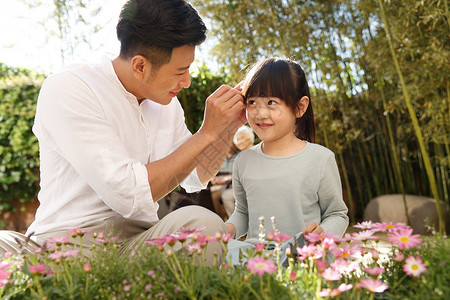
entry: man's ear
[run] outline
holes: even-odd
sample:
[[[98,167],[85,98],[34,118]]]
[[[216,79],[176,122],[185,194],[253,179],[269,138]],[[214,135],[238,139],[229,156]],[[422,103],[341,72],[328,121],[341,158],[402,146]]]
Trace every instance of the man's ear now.
[[[144,79],[147,72],[147,74],[151,73],[151,65],[150,63],[144,56],[140,55],[136,55],[131,59],[131,63],[132,71],[136,79]]]
[[[296,118],[300,118],[303,116],[307,109],[309,104],[309,99],[307,96],[303,96],[298,103],[296,115]]]

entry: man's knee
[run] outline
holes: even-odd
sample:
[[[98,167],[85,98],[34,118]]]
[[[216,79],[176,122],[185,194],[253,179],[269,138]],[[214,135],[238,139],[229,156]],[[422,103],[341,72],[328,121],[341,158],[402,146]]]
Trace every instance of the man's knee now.
[[[186,207],[180,208],[182,214],[185,215],[191,216],[192,222],[189,222],[189,225],[194,227],[189,228],[191,229],[204,227],[207,229],[202,234],[209,235],[213,235],[217,232],[223,232],[227,230],[224,223],[220,216],[208,209],[200,206],[191,205]]]

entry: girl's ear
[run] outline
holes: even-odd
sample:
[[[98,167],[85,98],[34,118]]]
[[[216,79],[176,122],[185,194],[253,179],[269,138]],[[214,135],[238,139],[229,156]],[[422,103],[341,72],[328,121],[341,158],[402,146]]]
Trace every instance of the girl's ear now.
[[[296,115],[296,118],[301,118],[306,111],[308,107],[309,103],[309,99],[307,96],[303,96],[298,103]]]

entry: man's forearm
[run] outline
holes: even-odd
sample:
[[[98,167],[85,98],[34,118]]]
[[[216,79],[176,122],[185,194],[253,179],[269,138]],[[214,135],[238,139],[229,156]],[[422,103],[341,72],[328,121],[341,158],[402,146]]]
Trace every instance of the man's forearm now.
[[[214,138],[202,133],[198,132],[177,149],[165,158],[152,162],[146,165],[148,175],[148,179],[152,194],[153,200],[156,201],[162,198],[175,188],[199,165],[200,159],[199,159],[207,149],[211,149],[215,143]]]
[[[210,180],[217,174],[225,159],[229,151],[233,141],[233,137],[236,130],[230,129],[220,140],[203,151],[198,160],[198,164],[196,168],[199,178],[203,184],[207,183]]]

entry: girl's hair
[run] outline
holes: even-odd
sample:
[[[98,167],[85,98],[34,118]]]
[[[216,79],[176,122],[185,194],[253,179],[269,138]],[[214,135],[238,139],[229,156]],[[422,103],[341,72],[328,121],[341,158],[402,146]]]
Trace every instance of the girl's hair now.
[[[302,117],[296,120],[294,133],[298,138],[311,142],[315,142],[315,131],[314,118],[309,88],[304,71],[299,64],[289,59],[274,58],[270,58],[256,64],[247,75],[244,81],[243,90],[244,102],[247,103],[247,99],[251,97],[276,97],[282,100],[291,108],[294,113],[299,109],[298,105],[301,98],[305,96],[309,97],[309,104],[305,112]]]

